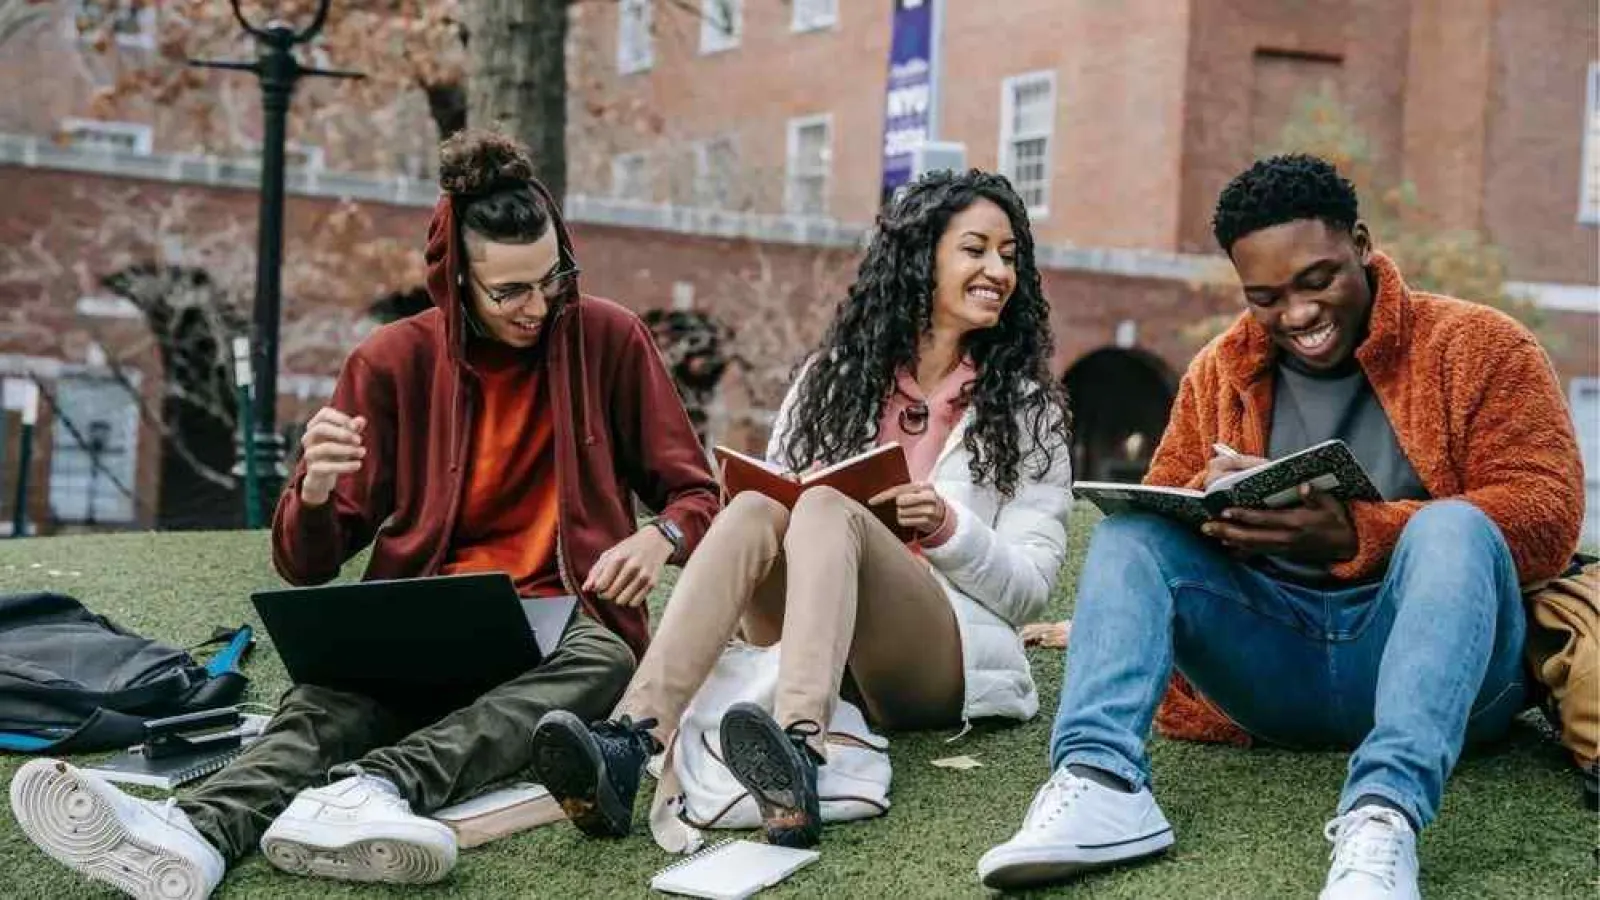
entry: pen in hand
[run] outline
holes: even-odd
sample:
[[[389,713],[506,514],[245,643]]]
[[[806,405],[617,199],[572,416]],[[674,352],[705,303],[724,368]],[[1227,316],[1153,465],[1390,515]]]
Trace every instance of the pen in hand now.
[[[1217,456],[1228,458],[1237,458],[1243,455],[1226,444],[1219,442],[1212,443],[1212,449]]]

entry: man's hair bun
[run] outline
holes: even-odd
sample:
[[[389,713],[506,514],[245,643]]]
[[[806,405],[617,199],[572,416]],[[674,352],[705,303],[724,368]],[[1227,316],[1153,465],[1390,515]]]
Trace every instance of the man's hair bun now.
[[[504,190],[527,187],[533,179],[533,164],[527,148],[514,138],[498,132],[482,129],[465,129],[444,140],[440,147],[440,188],[450,194],[460,196],[483,196]]]

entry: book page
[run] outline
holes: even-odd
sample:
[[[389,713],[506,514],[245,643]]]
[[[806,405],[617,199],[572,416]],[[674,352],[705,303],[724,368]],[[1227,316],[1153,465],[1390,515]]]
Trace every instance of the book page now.
[[[1210,519],[1201,492],[1184,488],[1163,487],[1116,483],[1078,482],[1073,485],[1074,494],[1092,502],[1106,515],[1138,513],[1153,513],[1165,516],[1197,528]]]
[[[757,457],[751,456],[718,444],[713,450],[714,454],[726,463],[727,458],[735,459],[744,464],[764,470],[776,477],[791,480],[795,480],[793,475],[786,470]]]

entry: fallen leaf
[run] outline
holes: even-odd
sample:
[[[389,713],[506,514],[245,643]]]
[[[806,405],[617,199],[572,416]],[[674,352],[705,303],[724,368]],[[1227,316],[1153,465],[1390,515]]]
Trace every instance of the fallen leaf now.
[[[936,767],[955,770],[968,770],[982,767],[983,764],[971,756],[963,755],[933,760],[931,764]]]
[[[1036,622],[1025,625],[1020,633],[1025,646],[1058,649],[1063,649],[1067,646],[1072,624],[1070,619],[1058,622]]]

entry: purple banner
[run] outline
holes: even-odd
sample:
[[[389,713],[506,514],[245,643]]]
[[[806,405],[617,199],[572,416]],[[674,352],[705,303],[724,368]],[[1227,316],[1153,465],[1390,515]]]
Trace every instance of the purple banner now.
[[[913,167],[913,152],[929,138],[930,118],[934,101],[934,0],[894,0],[885,114],[882,197],[887,200],[897,188],[910,180]]]

